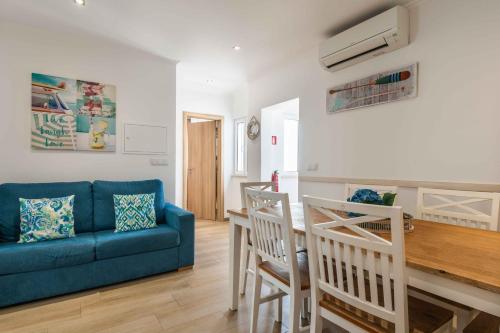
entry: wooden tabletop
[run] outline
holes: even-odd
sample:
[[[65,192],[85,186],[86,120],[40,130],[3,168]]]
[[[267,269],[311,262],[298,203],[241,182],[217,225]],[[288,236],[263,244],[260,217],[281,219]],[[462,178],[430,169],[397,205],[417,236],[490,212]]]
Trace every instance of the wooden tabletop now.
[[[413,220],[414,230],[405,234],[406,262],[408,266],[444,277],[464,282],[500,294],[500,232],[488,231],[415,219]],[[301,205],[291,204],[291,211],[294,228],[297,233],[304,233],[304,225],[303,210]],[[248,218],[246,209],[227,210],[229,214],[236,215],[244,218]],[[324,222],[332,219],[325,219],[317,222]],[[381,234],[382,237],[388,237],[388,234]]]

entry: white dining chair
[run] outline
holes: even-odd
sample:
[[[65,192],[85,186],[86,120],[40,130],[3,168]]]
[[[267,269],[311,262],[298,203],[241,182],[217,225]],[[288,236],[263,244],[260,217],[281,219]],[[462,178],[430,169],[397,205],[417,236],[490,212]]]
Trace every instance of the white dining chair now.
[[[344,198],[346,199],[351,198],[354,193],[359,189],[370,189],[382,195],[386,193],[393,193],[397,194],[398,190],[397,186],[378,185],[374,185],[356,184],[346,183],[345,186],[345,191]],[[398,200],[397,195],[394,204],[396,204]]]
[[[245,230],[242,235],[242,255],[240,269],[240,274],[239,291],[240,295],[244,295],[246,291],[247,282],[248,278],[248,274],[253,274],[253,270],[249,267],[250,261],[250,256],[252,252],[252,246],[250,234],[250,230]],[[241,202],[242,208],[246,208],[246,204],[245,189],[250,188],[259,190],[264,191],[269,191],[273,190],[274,182],[242,182],[240,184]]]
[[[499,219],[500,197],[500,193],[446,190],[441,189],[419,188],[417,196],[417,217],[421,219],[462,226],[489,230],[498,231]]]
[[[496,193],[464,191],[449,190],[425,188],[419,188],[417,195],[417,218],[425,220],[467,227],[497,231],[499,223],[500,194]],[[415,288],[410,288],[408,292],[412,296],[445,308],[454,312],[456,316],[455,328],[457,333],[462,333],[466,327],[474,318],[477,314],[477,311],[469,307],[423,291]]]
[[[405,265],[405,253],[402,208],[362,204],[304,196],[303,200],[307,243],[309,259],[312,306],[311,332],[317,333],[322,332],[323,318],[350,332],[451,332],[453,313],[423,301],[407,296],[407,277]],[[358,226],[359,223],[370,222],[378,219],[390,219],[391,227],[390,241],[376,235]],[[331,219],[331,221],[318,223],[318,215]],[[349,218],[347,212],[362,214],[362,216]]]
[[[277,299],[279,303],[285,294],[290,296],[289,332],[296,333],[300,331],[308,330],[308,327],[300,327],[300,314],[302,301],[310,296],[308,264],[306,252],[296,252],[294,233],[291,216],[288,194],[255,190],[247,188],[245,189],[248,212],[251,223],[251,233],[255,263],[255,269],[250,328],[251,333],[257,332],[258,317],[260,304]],[[261,297],[261,291],[264,280],[280,290],[266,297]]]

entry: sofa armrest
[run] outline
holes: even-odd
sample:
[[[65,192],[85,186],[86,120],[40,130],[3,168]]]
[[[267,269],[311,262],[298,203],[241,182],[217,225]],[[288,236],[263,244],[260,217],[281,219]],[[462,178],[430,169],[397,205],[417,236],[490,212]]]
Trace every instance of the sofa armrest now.
[[[164,209],[165,213],[166,224],[179,231],[180,235],[179,258],[179,267],[191,266],[194,265],[195,227],[195,219],[193,213],[182,209],[170,203],[165,203]]]

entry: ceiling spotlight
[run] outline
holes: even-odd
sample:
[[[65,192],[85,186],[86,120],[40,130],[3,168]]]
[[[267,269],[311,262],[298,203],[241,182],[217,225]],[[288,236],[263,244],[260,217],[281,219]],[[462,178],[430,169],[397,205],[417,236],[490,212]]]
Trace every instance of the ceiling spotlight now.
[[[235,45],[234,47],[233,45],[233,50],[237,51],[241,50],[241,47],[239,45]]]
[[[86,5],[86,0],[74,0],[75,4],[79,5],[77,6],[82,6],[82,7]]]

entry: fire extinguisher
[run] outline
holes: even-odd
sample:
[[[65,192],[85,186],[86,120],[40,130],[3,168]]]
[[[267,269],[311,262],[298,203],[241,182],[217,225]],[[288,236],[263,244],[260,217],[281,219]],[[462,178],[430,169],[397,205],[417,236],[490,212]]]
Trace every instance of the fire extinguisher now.
[[[272,176],[271,180],[273,184],[273,191],[275,192],[279,192],[279,176],[278,170],[274,170],[272,174]]]

